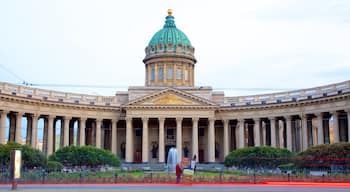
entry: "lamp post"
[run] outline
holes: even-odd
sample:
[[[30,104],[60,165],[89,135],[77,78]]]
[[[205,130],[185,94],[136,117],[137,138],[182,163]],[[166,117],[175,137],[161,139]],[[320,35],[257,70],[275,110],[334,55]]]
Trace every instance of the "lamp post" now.
[[[17,188],[17,182],[20,178],[21,172],[21,159],[22,161],[21,154],[21,150],[17,148],[15,148],[11,150],[10,157],[10,169],[12,184],[11,190],[16,190]]]

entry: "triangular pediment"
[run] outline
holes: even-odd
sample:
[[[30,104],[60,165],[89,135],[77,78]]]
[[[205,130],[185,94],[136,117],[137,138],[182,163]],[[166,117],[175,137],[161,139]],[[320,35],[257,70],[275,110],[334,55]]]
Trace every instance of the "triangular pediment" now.
[[[216,106],[218,105],[208,100],[191,94],[183,91],[171,88],[167,88],[167,89],[162,90],[152,94],[139,98],[129,102],[126,106]]]

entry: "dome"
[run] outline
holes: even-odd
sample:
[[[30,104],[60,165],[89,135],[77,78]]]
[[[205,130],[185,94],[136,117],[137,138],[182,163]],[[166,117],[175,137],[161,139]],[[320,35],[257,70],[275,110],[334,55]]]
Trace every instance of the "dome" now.
[[[191,46],[191,44],[189,40],[185,34],[180,30],[176,27],[175,23],[174,18],[171,14],[171,11],[168,11],[169,15],[166,18],[166,20],[163,29],[159,30],[152,38],[148,45],[149,46],[156,46],[160,44],[164,45],[171,44],[176,45],[180,44],[183,46]]]

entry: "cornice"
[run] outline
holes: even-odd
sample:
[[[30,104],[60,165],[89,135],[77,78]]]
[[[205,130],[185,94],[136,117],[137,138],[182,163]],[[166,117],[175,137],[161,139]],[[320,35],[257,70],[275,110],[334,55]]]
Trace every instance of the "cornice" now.
[[[18,96],[11,95],[5,94],[1,93],[3,94],[0,94],[0,100],[25,104],[35,105],[51,107],[64,108],[86,110],[96,110],[115,111],[119,111],[121,107],[111,106],[100,106],[96,105],[80,104],[75,104],[62,102],[58,102],[46,100],[37,99],[33,98],[26,98]]]

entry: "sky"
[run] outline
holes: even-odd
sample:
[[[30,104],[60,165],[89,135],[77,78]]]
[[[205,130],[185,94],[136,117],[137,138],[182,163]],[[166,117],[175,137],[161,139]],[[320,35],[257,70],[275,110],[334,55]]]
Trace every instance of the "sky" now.
[[[350,1],[346,0],[194,0],[66,0],[0,0],[0,81],[20,84],[24,81],[28,83],[41,85],[40,88],[101,95],[113,95],[119,90],[127,90],[127,86],[143,86],[145,78],[144,65],[142,61],[145,56],[144,50],[154,34],[163,27],[168,7],[173,10],[176,26],[186,34],[195,48],[195,55],[197,59],[195,70],[195,86],[212,86],[214,90],[224,90],[227,96],[245,95],[307,88],[350,80]],[[43,86],[48,85],[101,85],[111,87],[107,89],[78,87]]]

